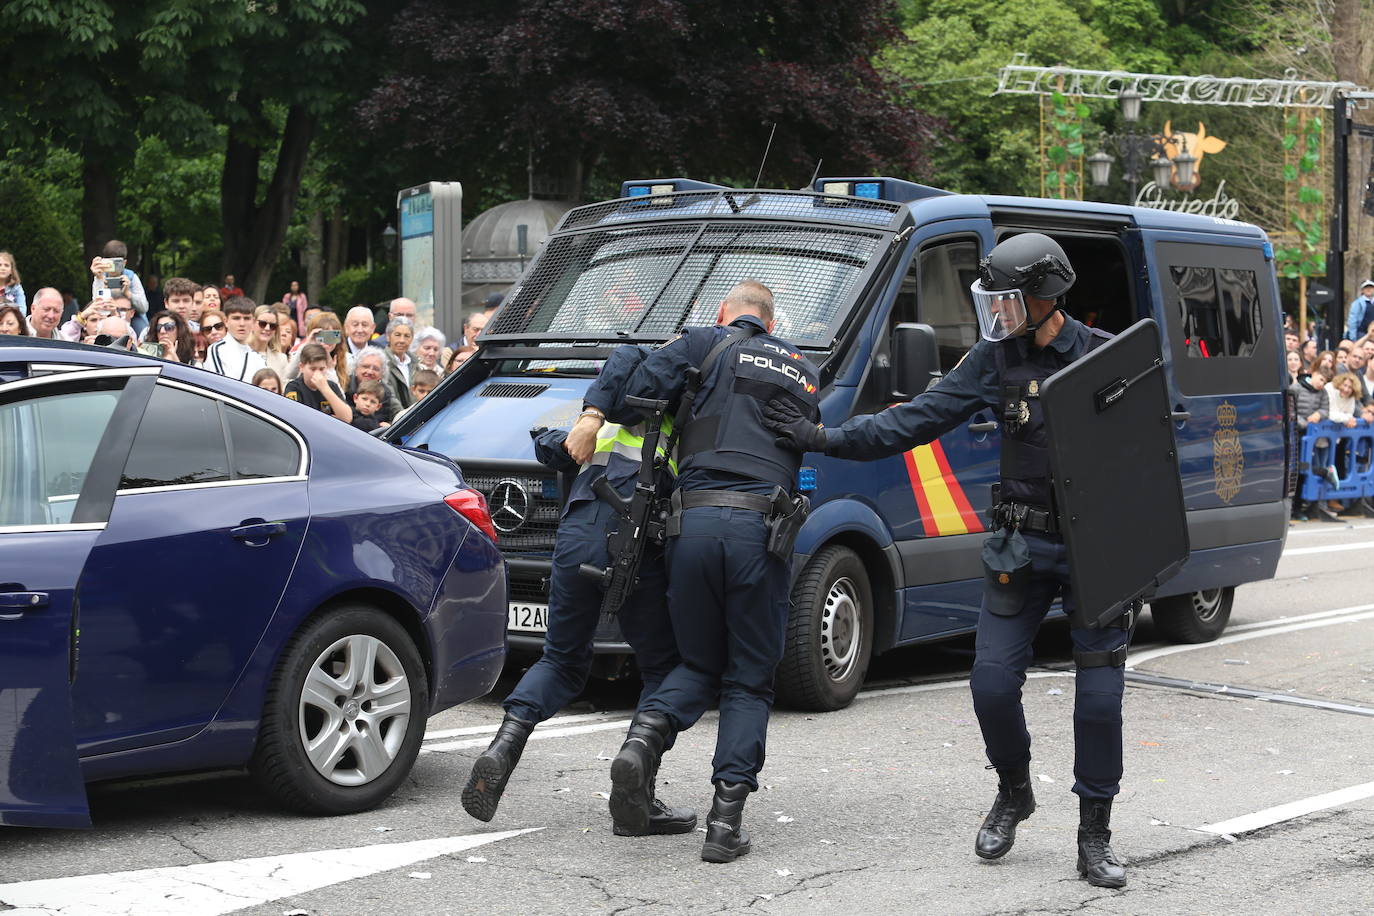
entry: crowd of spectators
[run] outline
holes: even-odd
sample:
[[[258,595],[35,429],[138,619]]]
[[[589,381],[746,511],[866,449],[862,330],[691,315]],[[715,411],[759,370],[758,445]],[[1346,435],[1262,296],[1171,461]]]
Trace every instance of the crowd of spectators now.
[[[1332,423],[1347,428],[1374,423],[1374,281],[1365,280],[1360,286],[1360,294],[1350,305],[1350,316],[1345,335],[1334,350],[1320,350],[1311,330],[1303,336],[1293,327],[1285,328],[1286,362],[1291,391],[1294,397],[1296,422],[1300,435],[1306,436],[1312,424]],[[1317,428],[1312,430],[1313,446],[1310,472],[1329,481],[1337,489],[1341,484],[1340,465],[1349,464],[1350,456],[1341,456],[1337,442]],[[1300,493],[1295,497],[1293,515],[1298,520],[1317,519],[1336,521],[1339,513],[1368,512],[1374,509],[1366,498],[1344,502],[1304,500]]]
[[[46,287],[26,296],[19,267],[11,252],[0,250],[0,334],[41,337],[112,347],[205,369],[286,396],[367,431],[391,424],[400,413],[427,395],[477,349],[476,342],[501,297],[493,294],[482,308],[466,315],[454,347],[439,328],[417,325],[415,302],[403,297],[391,300],[381,327],[371,307],[356,305],[341,320],[334,312],[312,305],[300,282],[292,280],[278,301],[260,305],[247,296],[230,273],[218,283],[201,283],[182,277],[148,277],[146,283],[129,265],[126,245],[112,239],[90,263],[91,296],[83,308],[73,294]]]

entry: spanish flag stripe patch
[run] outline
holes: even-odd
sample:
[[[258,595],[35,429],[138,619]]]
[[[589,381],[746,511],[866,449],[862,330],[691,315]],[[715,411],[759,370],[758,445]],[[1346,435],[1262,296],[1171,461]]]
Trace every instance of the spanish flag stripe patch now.
[[[902,454],[912,489],[917,505],[918,517],[923,529],[923,536],[928,537],[938,536],[939,532],[935,528],[930,505],[925,493],[925,489],[921,482],[914,455],[917,450],[910,450]]]
[[[920,513],[925,536],[941,536],[967,533],[983,530],[983,526],[975,513],[950,467],[939,441],[912,449],[904,455],[909,477]]]
[[[976,532],[985,530],[985,526],[971,505],[956,476],[953,472],[942,446],[938,440],[931,444],[932,451],[940,467],[965,528],[964,533]]]

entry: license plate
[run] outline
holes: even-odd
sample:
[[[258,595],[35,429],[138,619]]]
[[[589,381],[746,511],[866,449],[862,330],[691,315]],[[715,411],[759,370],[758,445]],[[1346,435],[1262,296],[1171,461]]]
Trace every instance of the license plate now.
[[[508,629],[515,631],[545,633],[548,627],[548,605],[542,604],[532,604],[510,603]]]

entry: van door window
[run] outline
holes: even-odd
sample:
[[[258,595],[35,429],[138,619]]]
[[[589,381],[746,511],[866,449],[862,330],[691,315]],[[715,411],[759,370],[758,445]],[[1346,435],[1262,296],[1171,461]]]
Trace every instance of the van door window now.
[[[919,250],[903,279],[882,335],[874,349],[874,366],[884,369],[889,366],[891,333],[897,324],[917,322],[929,324],[935,330],[941,373],[948,374],[979,339],[979,331],[969,288],[975,280],[980,251],[978,238],[969,236],[936,240]],[[871,371],[854,413],[873,413],[889,405],[890,383],[888,371]]]
[[[1256,248],[1159,242],[1157,251],[1169,340],[1181,393],[1188,395],[1220,394],[1238,391],[1268,390],[1276,384],[1277,342],[1266,318],[1275,308],[1262,254]]]

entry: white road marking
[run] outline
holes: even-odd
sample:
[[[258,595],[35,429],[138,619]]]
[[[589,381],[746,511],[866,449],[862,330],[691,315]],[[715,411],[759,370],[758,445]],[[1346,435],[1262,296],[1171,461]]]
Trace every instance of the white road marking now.
[[[424,736],[425,741],[465,736],[494,734],[499,729],[499,723],[492,723],[483,725],[427,731]],[[609,716],[605,713],[592,713],[553,717],[538,725],[537,728],[555,728],[570,724],[592,720],[606,720]]]
[[[856,695],[856,699],[929,692],[958,687],[967,687],[970,683],[968,677],[949,681],[936,681],[924,683],[863,690]],[[1026,674],[1027,679],[1056,678],[1074,678],[1073,671],[1033,671]]]
[[[1315,554],[1319,554],[1370,549],[1374,549],[1374,541],[1361,541],[1361,542],[1291,549],[1285,549],[1281,555],[1281,558]]]
[[[172,916],[225,914],[524,834],[543,827],[494,833],[470,835],[190,865],[0,884],[0,904],[7,905],[6,916]]]
[[[1374,605],[1362,605],[1345,609],[1343,615],[1275,626],[1222,636],[1212,642],[1163,646],[1131,654],[1127,661],[1127,667],[1132,669],[1143,663],[1168,655],[1217,647],[1258,638],[1364,620],[1374,618]]]
[[[573,736],[600,731],[616,729],[625,730],[630,724],[631,720],[626,719],[543,730],[537,729],[530,735],[528,740],[532,741]],[[422,746],[420,753],[443,752],[482,747],[486,747],[490,742],[490,738],[486,736],[438,743]]]
[[[1218,835],[1231,836],[1247,833],[1322,810],[1374,797],[1374,781],[1280,805],[1250,814],[1196,828],[1201,831]]]
[[[1352,530],[1369,530],[1374,529],[1374,523],[1355,524],[1349,522],[1339,526],[1328,523],[1322,523],[1312,526],[1289,526],[1288,537],[1323,534],[1336,534]]]
[[[1259,629],[1269,629],[1275,627],[1312,620],[1318,620],[1344,616],[1353,613],[1374,608],[1374,604],[1370,604],[1331,610],[1302,615],[1288,616],[1267,620],[1228,626],[1225,633],[1229,634]]]

